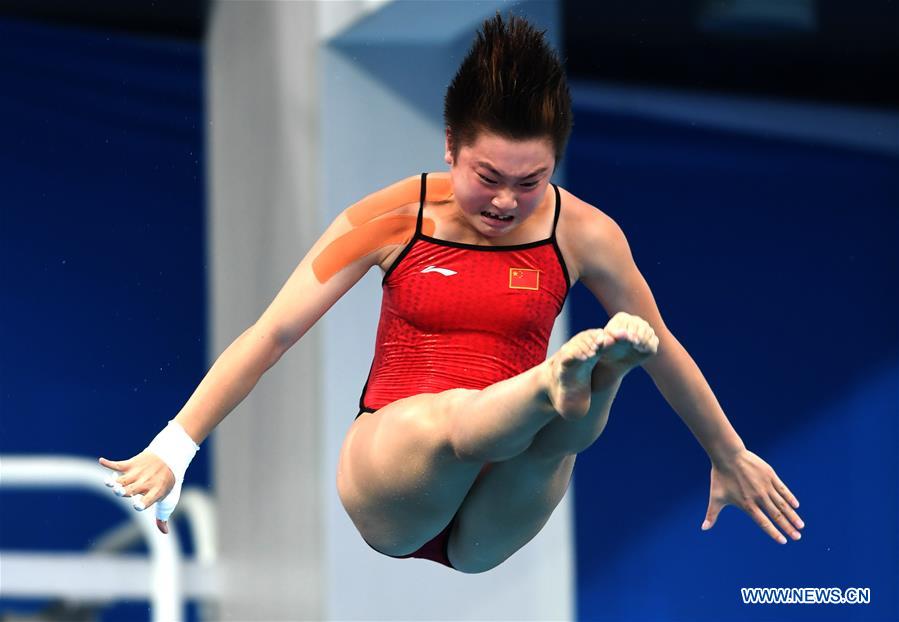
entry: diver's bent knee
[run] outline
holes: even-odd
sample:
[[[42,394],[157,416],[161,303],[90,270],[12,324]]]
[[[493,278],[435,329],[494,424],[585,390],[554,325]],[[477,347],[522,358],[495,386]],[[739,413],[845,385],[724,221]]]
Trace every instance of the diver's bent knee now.
[[[402,444],[430,453],[437,452],[452,455],[450,431],[443,393],[425,393],[402,399],[387,406],[383,412],[389,422],[388,428],[384,430],[385,436],[403,439]]]
[[[448,553],[453,552],[449,557],[450,562],[456,571],[466,574],[480,574],[492,570],[504,562],[508,558],[494,558],[489,560],[467,556],[454,549],[450,545]]]
[[[457,571],[466,574],[480,574],[488,571],[493,569],[500,564],[496,564],[487,566],[463,566],[465,565],[455,566],[456,562],[451,562],[454,564],[453,568]]]
[[[451,389],[438,394],[434,409],[439,413],[438,418],[445,426],[448,444],[456,459],[462,462],[480,463],[504,461],[513,458],[526,450],[532,441],[532,437],[499,439],[484,437],[485,426],[472,423],[479,416],[477,400],[482,391],[473,389]]]
[[[456,458],[464,462],[483,462],[488,461],[474,445],[469,438],[470,434],[470,426],[465,425],[466,418],[472,416],[471,402],[480,392],[479,390],[458,388],[444,391],[436,395],[435,408],[444,426],[448,445]]]

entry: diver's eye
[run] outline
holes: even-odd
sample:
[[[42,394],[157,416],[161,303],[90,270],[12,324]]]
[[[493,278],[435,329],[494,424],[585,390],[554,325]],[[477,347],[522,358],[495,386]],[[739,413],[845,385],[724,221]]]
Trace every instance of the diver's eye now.
[[[494,180],[490,179],[479,173],[478,172],[478,176],[486,183],[494,186],[497,182]],[[540,182],[528,182],[526,183],[522,183],[521,186],[530,189],[536,187]]]

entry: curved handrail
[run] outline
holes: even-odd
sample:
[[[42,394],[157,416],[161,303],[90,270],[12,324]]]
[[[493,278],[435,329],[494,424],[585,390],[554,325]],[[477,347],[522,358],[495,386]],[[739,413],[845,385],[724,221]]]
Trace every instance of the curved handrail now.
[[[183,488],[176,512],[183,512],[190,527],[190,532],[194,547],[196,560],[202,564],[211,565],[217,561],[218,537],[214,505],[208,494],[192,487]]]
[[[217,561],[217,531],[214,510],[214,505],[206,492],[193,486],[182,488],[180,500],[169,522],[171,527],[173,520],[183,518],[189,527],[195,550],[195,559],[200,565],[211,566]],[[91,550],[97,552],[115,552],[133,546],[142,535],[141,529],[131,521],[127,521],[110,529],[96,538]]]
[[[170,532],[167,536],[158,532],[153,512],[137,512],[131,506],[131,498],[116,497],[104,483],[108,471],[92,460],[85,458],[54,455],[24,455],[2,454],[0,458],[0,487],[25,488],[78,488],[94,492],[118,504],[140,529],[149,549],[151,561],[151,580],[150,599],[152,620],[159,622],[184,619],[183,596],[180,588],[181,556],[177,546],[178,539],[173,523],[169,523]]]

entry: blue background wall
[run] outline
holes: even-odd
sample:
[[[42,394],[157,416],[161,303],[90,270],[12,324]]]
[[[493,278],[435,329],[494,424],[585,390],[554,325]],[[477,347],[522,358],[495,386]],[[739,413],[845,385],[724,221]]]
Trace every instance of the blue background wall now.
[[[0,268],[3,282],[0,310],[0,454],[52,453],[119,460],[134,456],[175,416],[206,372],[206,320],[202,98],[202,48],[196,43],[0,20],[0,123],[3,147],[0,151]],[[122,521],[121,510],[104,499],[63,490],[53,493],[0,492],[0,550],[86,550],[99,533]],[[211,444],[205,444],[192,464],[184,485],[208,485]],[[146,619],[146,603],[110,608],[103,619]],[[0,610],[23,604],[2,601]]]
[[[577,597],[580,620],[899,620],[899,540],[897,453],[899,449],[899,307],[896,290],[899,261],[899,163],[897,157],[576,108],[574,133],[567,155],[570,190],[615,218],[625,231],[637,263],[652,288],[666,324],[693,356],[747,447],[769,463],[800,500],[799,514],[807,524],[801,541],[779,546],[736,506],[725,507],[712,531],[700,532],[708,501],[710,463],[705,453],[642,369],[626,377],[603,436],[578,459],[576,470]],[[739,587],[871,587],[873,601],[867,606],[750,606],[741,604]],[[572,332],[604,324],[607,316],[588,290],[579,285],[572,293]]]
[[[603,437],[577,461],[578,617],[584,620],[898,619],[897,496],[899,337],[896,287],[899,189],[897,157],[609,114],[580,108],[567,158],[569,189],[609,214],[621,224],[670,328],[694,357],[747,446],[768,461],[799,497],[806,526],[801,542],[778,546],[738,509],[725,508],[711,532],[700,532],[708,498],[709,460],[642,370],[628,376]],[[136,454],[181,407],[206,371],[202,105],[202,51],[198,44],[0,21],[0,97],[2,201],[0,228],[2,287],[0,453],[56,453],[120,459]],[[0,492],[0,549],[82,550],[122,516],[104,501],[61,491],[53,495]],[[870,586],[873,600],[869,606],[742,606],[740,586]],[[572,291],[572,331],[605,323],[604,313],[584,287]],[[211,445],[206,443],[188,472],[187,484],[207,485]],[[110,609],[104,619],[139,619],[144,607]]]

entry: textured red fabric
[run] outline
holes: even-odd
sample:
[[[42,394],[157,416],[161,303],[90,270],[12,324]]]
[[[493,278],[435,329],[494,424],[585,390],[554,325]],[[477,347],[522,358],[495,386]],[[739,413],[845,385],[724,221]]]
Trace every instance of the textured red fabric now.
[[[559,189],[554,185],[556,206],[551,237],[528,244],[509,246],[476,246],[436,239],[420,233],[423,207],[420,203],[415,235],[383,279],[383,294],[374,357],[369,376],[360,398],[360,412],[373,412],[398,399],[423,393],[434,393],[453,388],[480,389],[518,374],[545,361],[553,321],[561,310],[571,284],[554,234],[561,210]],[[447,545],[456,516],[449,524],[414,553],[394,557],[428,559],[452,568],[447,556]],[[421,197],[426,197],[426,175],[422,174]]]
[[[561,309],[569,288],[568,276],[556,241],[554,224],[552,235],[547,239],[516,246],[476,246],[440,240],[417,233],[384,278],[382,303],[373,363],[360,400],[360,410],[372,412],[398,399],[422,393],[434,393],[453,388],[480,389],[534,367],[546,359],[549,338],[555,318]],[[556,223],[561,207],[556,186]]]

